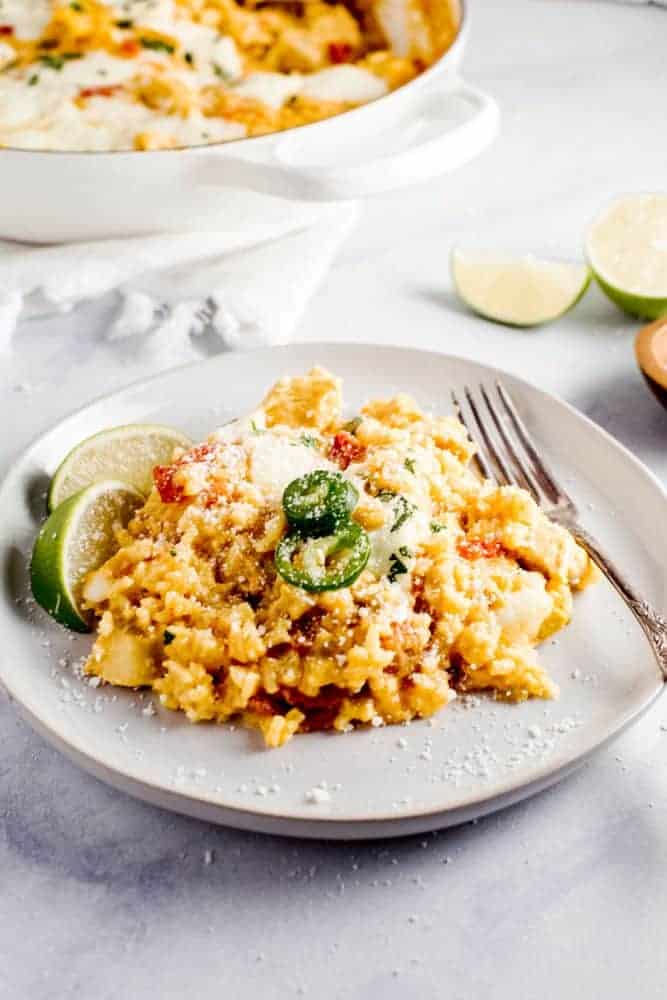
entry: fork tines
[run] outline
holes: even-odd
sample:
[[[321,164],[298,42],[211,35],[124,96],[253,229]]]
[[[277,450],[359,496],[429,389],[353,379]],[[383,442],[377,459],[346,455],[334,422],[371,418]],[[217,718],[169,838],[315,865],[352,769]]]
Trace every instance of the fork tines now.
[[[452,391],[452,399],[456,413],[478,448],[476,459],[482,475],[499,483],[518,486],[527,490],[541,506],[574,507],[573,503],[551,473],[538,451],[506,388],[498,380],[490,391],[481,383],[476,390],[465,386],[461,395]]]

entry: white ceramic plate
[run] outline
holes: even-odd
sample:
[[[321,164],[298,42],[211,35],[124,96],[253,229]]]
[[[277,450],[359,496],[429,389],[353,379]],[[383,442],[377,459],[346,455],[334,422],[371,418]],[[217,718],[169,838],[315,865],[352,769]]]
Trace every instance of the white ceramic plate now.
[[[425,407],[448,413],[450,388],[495,378],[497,371],[462,359],[418,351],[357,345],[302,345],[220,357],[200,365],[173,370],[93,403],[46,433],[16,463],[0,492],[1,627],[3,640],[0,679],[35,728],[85,769],[126,792],[162,806],[227,825],[260,831],[324,838],[379,837],[425,831],[477,817],[535,793],[566,775],[636,718],[657,698],[664,685],[639,627],[605,582],[577,596],[571,626],[542,648],[542,657],[562,689],[559,701],[506,705],[482,698],[460,699],[433,720],[342,735],[316,734],[298,737],[282,750],[265,751],[256,733],[224,726],[189,724],[183,716],[163,710],[143,715],[151,696],[107,688],[93,689],[73,673],[71,663],[86,653],[91,640],[66,633],[28,602],[27,562],[42,511],[46,480],[71,446],[99,429],[133,421],[167,422],[197,437],[253,406],[277,377],[321,363],[345,378],[346,401],[352,413],[365,398],[407,390]],[[646,597],[664,610],[667,557],[667,498],[657,480],[617,443],[565,404],[508,375],[503,376],[535,437],[581,506],[583,519]],[[312,805],[306,793],[326,781],[330,801]]]

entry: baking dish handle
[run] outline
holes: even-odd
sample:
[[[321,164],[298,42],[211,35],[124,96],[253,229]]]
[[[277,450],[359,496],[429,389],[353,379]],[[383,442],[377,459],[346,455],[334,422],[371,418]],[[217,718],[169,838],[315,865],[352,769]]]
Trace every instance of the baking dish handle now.
[[[499,111],[495,100],[473,87],[458,80],[451,87],[429,87],[413,102],[380,129],[348,138],[342,129],[294,130],[281,136],[270,146],[241,157],[230,155],[216,161],[207,173],[209,182],[242,187],[266,194],[304,201],[331,201],[355,199],[395,189],[440,175],[460,167],[478,155],[496,136],[499,124]]]

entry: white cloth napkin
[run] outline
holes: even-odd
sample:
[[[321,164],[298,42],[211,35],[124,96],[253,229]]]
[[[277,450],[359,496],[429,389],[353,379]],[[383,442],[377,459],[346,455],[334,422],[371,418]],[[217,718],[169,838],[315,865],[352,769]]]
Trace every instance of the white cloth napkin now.
[[[119,296],[119,310],[107,336],[114,339],[146,335],[158,367],[182,361],[191,337],[208,331],[219,337],[221,348],[243,348],[287,342],[309,299],[328,270],[336,254],[355,223],[358,212],[356,205],[346,204],[318,209],[315,222],[305,228],[284,227],[272,238],[250,248],[241,236],[218,232],[178,234],[43,247],[35,247],[0,241],[0,354],[10,352],[15,342],[15,329],[20,319],[69,311],[79,303],[116,290]]]

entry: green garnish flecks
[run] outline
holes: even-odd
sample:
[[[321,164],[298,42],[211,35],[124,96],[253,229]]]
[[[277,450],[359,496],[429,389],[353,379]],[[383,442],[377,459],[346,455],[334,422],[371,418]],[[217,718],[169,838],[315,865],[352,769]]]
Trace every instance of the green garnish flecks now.
[[[141,37],[139,40],[143,48],[154,51],[160,52],[164,52],[168,54],[173,54],[175,50],[175,46],[162,40],[157,38]]]
[[[415,513],[416,509],[415,505],[408,501],[406,497],[390,490],[381,490],[377,495],[377,499],[387,503],[393,501],[394,521],[389,532],[393,533],[399,530],[402,525]]]
[[[83,57],[83,53],[73,52],[68,52],[58,55],[46,54],[40,57],[41,64],[46,67],[57,71],[61,71],[67,61],[79,60]]]
[[[314,436],[310,434],[304,433],[300,435],[299,441],[304,445],[310,448],[315,449],[319,447],[320,443],[318,439]]]
[[[408,568],[402,560],[396,553],[392,553],[390,557],[390,564],[387,576],[390,583],[395,582],[398,577],[407,573],[408,572]]]

